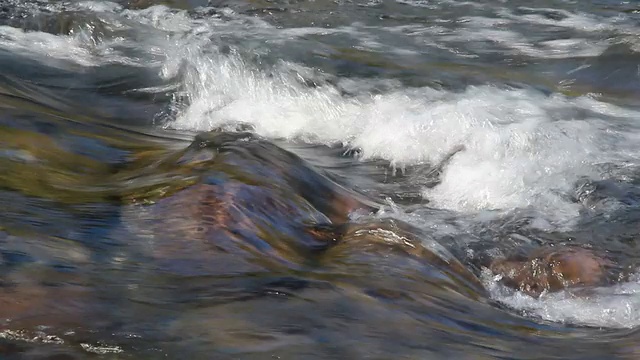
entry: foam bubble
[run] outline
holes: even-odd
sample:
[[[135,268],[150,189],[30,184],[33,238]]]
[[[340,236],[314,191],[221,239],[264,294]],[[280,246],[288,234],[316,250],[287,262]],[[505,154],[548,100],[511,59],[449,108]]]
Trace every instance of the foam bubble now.
[[[630,281],[610,287],[594,289],[591,294],[577,295],[569,291],[563,291],[542,295],[538,300],[520,292],[509,289],[499,284],[486,273],[483,281],[489,290],[492,297],[498,301],[527,314],[551,321],[560,322],[576,325],[616,328],[632,328],[640,325],[640,278],[636,275]]]

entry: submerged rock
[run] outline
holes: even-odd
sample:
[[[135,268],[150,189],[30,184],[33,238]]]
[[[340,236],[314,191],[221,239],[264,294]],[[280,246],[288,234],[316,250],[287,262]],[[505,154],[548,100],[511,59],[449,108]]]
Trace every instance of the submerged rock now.
[[[350,262],[358,262],[357,258],[368,254],[376,258],[383,258],[397,269],[409,269],[414,265],[425,268],[430,268],[445,276],[439,276],[433,277],[425,273],[423,281],[434,281],[436,277],[441,284],[467,296],[476,299],[486,295],[482,284],[469,268],[463,264],[444,247],[419,229],[401,221],[389,219],[371,219],[367,221],[354,222],[338,225],[329,225],[315,226],[308,229],[319,239],[323,239],[328,242],[333,242],[333,246],[325,251],[325,263],[337,260],[342,261],[351,258]],[[380,264],[380,260],[371,259],[371,263]]]
[[[493,260],[489,267],[493,273],[500,276],[500,281],[505,285],[516,289],[535,297],[539,296],[545,292],[555,292],[566,288],[589,287],[605,285],[614,278],[614,263],[602,255],[593,250],[572,246],[560,246],[556,247],[545,247],[535,250],[525,258],[502,258]]]
[[[165,189],[160,197],[152,200],[150,205],[133,205],[126,216],[134,232],[144,236],[148,252],[161,269],[180,275],[209,275],[220,276],[307,270],[309,265],[331,267],[342,259],[351,258],[352,263],[358,263],[358,256],[367,257],[365,268],[384,258],[398,270],[408,262],[432,269],[446,279],[447,287],[475,299],[486,296],[484,288],[474,273],[472,264],[464,264],[424,232],[398,220],[381,220],[371,216],[361,216],[356,222],[349,217],[354,213],[370,214],[380,207],[376,202],[338,184],[297,156],[250,133],[217,131],[198,135],[189,147],[161,160],[165,169],[176,169],[191,180],[177,189]],[[484,266],[500,277],[503,284],[534,296],[573,287],[591,287],[605,284],[613,278],[613,262],[591,250],[574,247],[540,248],[523,257],[491,258]],[[353,264],[342,263],[341,273]]]
[[[403,261],[429,267],[454,290],[475,297],[484,291],[475,275],[444,248],[419,230],[399,221],[370,219],[354,221],[349,216],[355,212],[370,213],[379,207],[374,201],[341,186],[297,156],[273,144],[248,133],[214,132],[198,135],[190,147],[170,158],[174,166],[188,168],[194,179],[191,186],[174,191],[148,205],[135,205],[128,216],[135,225],[132,232],[145,234],[149,252],[161,269],[180,275],[215,275],[300,270],[313,266],[331,266],[340,257],[363,254],[392,257],[400,269]],[[367,266],[375,266],[376,262],[372,261]]]
[[[379,206],[373,201],[341,186],[297,156],[250,133],[212,132],[198,135],[192,145],[166,160],[191,172],[194,178],[191,186],[170,192],[150,205],[135,207],[133,217],[137,217],[137,232],[146,233],[154,259],[171,271],[183,274],[215,274],[269,272],[279,269],[301,269],[313,258],[326,265],[341,253],[376,252],[384,256],[392,253],[436,268],[456,283],[459,291],[475,297],[485,291],[470,267],[462,263],[441,245],[420,230],[400,221],[375,219],[351,221],[349,215],[356,211],[371,213]],[[501,278],[502,283],[533,296],[570,287],[602,286],[611,276],[612,262],[591,250],[574,247],[540,248],[524,258],[493,258],[486,266]]]
[[[330,245],[318,241],[305,229],[309,225],[347,222],[350,211],[371,207],[372,202],[340,186],[314,170],[300,158],[272,144],[245,133],[206,133],[198,136],[190,147],[163,160],[166,166],[182,169],[181,172],[192,179],[186,187],[166,190],[165,195],[152,200],[150,205],[132,205],[125,216],[133,233],[141,235],[147,240],[147,249],[165,270],[183,274],[216,274],[240,272],[271,271],[281,266],[296,267],[305,261],[303,253]],[[136,203],[147,202],[137,198]]]

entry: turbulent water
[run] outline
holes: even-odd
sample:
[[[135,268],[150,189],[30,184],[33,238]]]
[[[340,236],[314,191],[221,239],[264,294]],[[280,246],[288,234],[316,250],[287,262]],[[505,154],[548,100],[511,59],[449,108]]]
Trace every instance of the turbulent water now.
[[[640,261],[640,40],[640,7],[629,1],[295,0],[134,0],[120,2],[0,0],[0,268],[0,353],[6,358],[81,358],[342,359],[639,358],[640,284],[636,277],[580,295],[565,290],[535,298],[502,286],[492,274],[472,266],[479,256],[498,256],[512,250],[543,245],[577,244],[604,251],[633,271]],[[362,245],[328,254],[326,258],[302,257],[289,247],[267,239],[278,256],[256,255],[243,247],[225,258],[194,242],[185,249],[180,241],[197,236],[197,218],[212,204],[191,193],[180,199],[180,190],[196,182],[202,157],[183,153],[197,133],[210,131],[247,132],[296,154],[348,190],[376,205],[373,213],[352,212],[351,219],[398,219],[419,229],[426,248],[442,247],[479,275],[487,294],[468,295],[452,289],[447,273],[418,264],[411,258]],[[254,174],[241,175],[224,164],[216,168],[224,179],[249,176],[248,184],[279,177],[259,166]],[[252,213],[251,200],[263,194],[238,191],[225,200]],[[325,218],[292,199],[296,222]],[[292,219],[275,214],[259,219],[283,234]],[[168,246],[159,259],[150,244]],[[189,260],[171,258],[184,252]]]

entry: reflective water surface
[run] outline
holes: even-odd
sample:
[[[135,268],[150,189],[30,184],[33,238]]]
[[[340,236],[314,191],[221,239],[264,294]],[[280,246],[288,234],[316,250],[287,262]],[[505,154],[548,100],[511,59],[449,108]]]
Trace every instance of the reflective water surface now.
[[[640,284],[638,278],[640,206],[639,9],[633,2],[401,0],[229,1],[36,1],[0,0],[0,295],[0,357],[10,359],[146,359],[171,358],[254,359],[494,359],[638,359]],[[489,260],[549,247],[575,246],[602,254],[628,275],[606,285],[532,294],[507,287],[484,266]]]

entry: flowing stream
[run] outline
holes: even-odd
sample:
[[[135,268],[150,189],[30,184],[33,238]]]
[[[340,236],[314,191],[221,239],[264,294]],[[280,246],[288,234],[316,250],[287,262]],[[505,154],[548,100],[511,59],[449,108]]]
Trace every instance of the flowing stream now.
[[[640,359],[640,277],[634,274],[640,259],[640,9],[633,1],[367,0],[123,0],[116,1],[0,0],[0,355],[9,359],[158,359],[162,358],[259,359]],[[349,212],[350,221],[400,221],[417,229],[422,246],[458,259],[479,278],[486,292],[461,290],[447,271],[387,249],[360,243],[329,250],[325,256],[303,255],[287,242],[298,223],[329,221],[330,215],[279,189],[282,169],[295,168],[282,149],[295,154],[343,188],[375,205],[375,212]],[[496,257],[518,249],[561,244],[580,245],[603,251],[633,272],[629,279],[580,294],[564,290],[535,298],[502,285],[494,275],[473,265],[480,256]],[[256,214],[253,249],[223,243],[215,253],[200,236],[212,208]],[[228,135],[247,132],[266,143],[264,150],[214,163],[215,175],[201,176],[212,155],[185,152],[199,133],[214,131]],[[196,191],[179,192],[203,181],[220,187],[213,200]],[[284,213],[252,207],[269,196],[281,196]],[[307,181],[304,172],[291,172],[294,181]],[[323,186],[307,190],[322,198]],[[258,183],[281,195],[265,194]],[[232,217],[229,229],[245,220]]]

